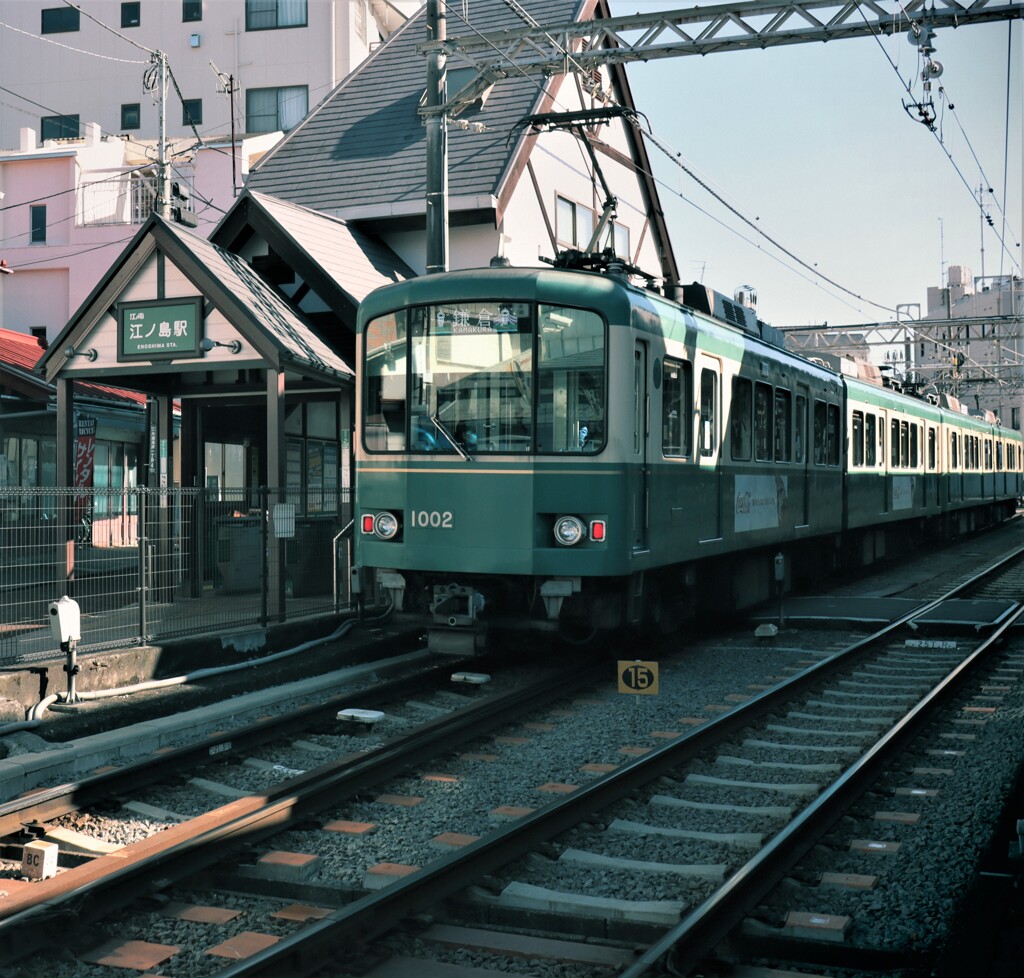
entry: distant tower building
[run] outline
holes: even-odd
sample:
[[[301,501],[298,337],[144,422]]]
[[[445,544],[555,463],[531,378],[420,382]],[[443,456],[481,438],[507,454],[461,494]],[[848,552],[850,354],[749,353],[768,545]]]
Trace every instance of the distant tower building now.
[[[953,265],[948,268],[946,288],[930,287],[927,293],[927,314],[918,325],[916,366],[924,379],[933,382],[939,390],[952,392],[971,410],[989,410],[997,415],[1005,426],[1019,430],[1022,426],[1021,408],[1024,404],[1024,342],[1008,324],[1024,315],[1024,284],[1019,276],[1005,275],[974,278],[969,266]]]

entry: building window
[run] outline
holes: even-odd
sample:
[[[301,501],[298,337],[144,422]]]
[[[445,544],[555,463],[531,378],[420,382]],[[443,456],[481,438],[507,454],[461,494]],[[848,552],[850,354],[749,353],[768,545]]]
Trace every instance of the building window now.
[[[589,244],[594,228],[594,211],[559,195],[556,199],[556,238],[560,244],[575,248],[584,248]]]
[[[41,11],[41,34],[76,32],[80,30],[80,13],[78,9],[66,6],[52,8],[46,8]]]
[[[45,244],[47,223],[46,217],[47,205],[30,205],[30,244]]]
[[[182,22],[197,22],[202,21],[203,17],[202,0],[183,0],[182,9]]]
[[[307,0],[246,0],[245,6],[246,14],[246,30],[252,31],[281,28],[302,27],[307,25]]]
[[[250,133],[271,132],[279,130],[287,131],[294,127],[306,114],[308,105],[308,86],[290,86],[290,87],[250,89],[246,92],[246,131]]]
[[[77,138],[79,134],[79,115],[62,115],[41,117],[41,137],[42,141],[57,139]]]
[[[613,221],[605,230],[602,248],[612,247],[615,255],[621,258],[630,259],[630,236],[628,227]]]
[[[203,112],[202,99],[185,99],[182,102],[183,112],[182,124],[187,126],[194,125],[201,125],[203,121]]]
[[[365,0],[357,0],[354,11],[355,21],[355,29],[358,40],[365,44],[367,40],[367,13]]]
[[[141,2],[121,2],[121,28],[136,27],[140,25],[141,11]]]
[[[123,130],[136,130],[140,128],[141,120],[141,112],[139,103],[121,104],[121,121],[120,128]]]

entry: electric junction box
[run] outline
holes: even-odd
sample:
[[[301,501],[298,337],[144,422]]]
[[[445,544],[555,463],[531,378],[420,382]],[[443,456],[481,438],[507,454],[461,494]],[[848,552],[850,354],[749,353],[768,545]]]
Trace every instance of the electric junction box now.
[[[62,645],[79,641],[81,637],[80,622],[80,607],[76,601],[66,595],[58,600],[50,603],[49,608],[49,617],[51,632],[55,641]]]

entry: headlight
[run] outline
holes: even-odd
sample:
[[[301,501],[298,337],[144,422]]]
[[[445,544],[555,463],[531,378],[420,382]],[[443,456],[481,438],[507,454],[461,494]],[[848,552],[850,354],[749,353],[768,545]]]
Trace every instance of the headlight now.
[[[388,540],[394,538],[397,534],[399,530],[399,522],[396,516],[389,512],[382,512],[377,514],[374,520],[374,531],[376,535],[383,539]]]
[[[576,516],[560,516],[554,524],[554,534],[557,541],[561,544],[567,546],[572,546],[584,539],[586,534],[583,523]]]

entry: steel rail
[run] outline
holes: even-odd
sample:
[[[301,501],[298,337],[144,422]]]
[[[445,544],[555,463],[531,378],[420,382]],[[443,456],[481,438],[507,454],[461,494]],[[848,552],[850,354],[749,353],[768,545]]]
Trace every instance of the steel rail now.
[[[1024,615],[1024,605],[1019,604],[979,646],[924,697],[857,761],[841,775],[720,888],[620,974],[620,978],[641,978],[670,953],[674,973],[685,974],[734,928],[740,917],[772,890],[785,873],[812,848],[816,841],[881,774],[942,706],[965,685],[990,651]]]
[[[607,668],[606,663],[594,663],[561,671],[557,676],[507,693],[493,695],[436,719],[369,752],[357,752],[279,784],[263,796],[246,797],[118,850],[113,857],[102,857],[32,886],[29,894],[9,900],[10,912],[0,923],[0,960],[12,960],[44,942],[57,921],[67,918],[78,924],[96,919],[160,886],[202,870],[224,858],[224,844],[249,844],[315,812],[408,769],[410,765],[479,734],[549,700],[568,695],[582,683],[593,683]]]
[[[193,769],[198,765],[227,759],[295,730],[303,730],[321,720],[333,717],[339,709],[357,705],[365,707],[390,698],[422,690],[423,684],[450,671],[472,665],[477,671],[481,668],[479,658],[462,660],[441,657],[435,665],[417,671],[412,675],[389,680],[355,690],[348,690],[320,703],[303,706],[275,717],[267,717],[230,731],[221,731],[201,737],[191,743],[122,764],[115,769],[88,775],[80,779],[49,787],[0,803],[0,840],[17,832],[28,823],[43,822],[80,810],[105,798],[154,783],[177,769]],[[404,664],[398,663],[391,668],[400,669]],[[389,669],[383,666],[380,671],[384,675]],[[424,650],[422,654],[426,659],[431,655]]]
[[[593,812],[603,809],[736,732],[846,664],[850,658],[879,643],[900,628],[1024,556],[1024,548],[1020,548],[935,599],[929,600],[866,638],[809,667],[690,732],[555,801],[389,885],[385,889],[363,897],[243,961],[237,962],[218,973],[218,978],[248,978],[252,976],[307,975],[336,961],[335,949],[341,944],[366,942],[393,926],[395,920],[435,903],[507,863],[529,849],[580,823],[580,811]],[[701,919],[714,920],[709,911]],[[1000,634],[1010,623],[1006,618]],[[868,755],[877,756],[874,747]]]

